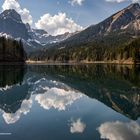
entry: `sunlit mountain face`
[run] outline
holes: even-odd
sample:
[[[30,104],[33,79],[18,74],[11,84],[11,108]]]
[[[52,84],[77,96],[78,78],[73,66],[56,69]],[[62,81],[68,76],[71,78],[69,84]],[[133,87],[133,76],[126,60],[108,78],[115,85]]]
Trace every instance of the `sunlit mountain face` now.
[[[139,119],[140,115],[140,86],[138,81],[140,77],[139,70],[139,66],[100,65],[79,65],[43,66],[39,65],[21,66],[16,67],[10,66],[6,66],[0,65],[0,74],[3,74],[3,78],[1,78],[0,98],[0,115],[1,131],[11,133],[10,138],[12,138],[19,136],[21,139],[34,137],[37,140],[39,140],[41,136],[43,140],[47,137],[51,139],[62,138],[63,135],[67,139],[77,139],[77,137],[81,139],[93,139],[98,140],[102,139],[117,140],[116,138],[124,140],[132,140],[132,138],[139,139],[140,135],[140,123]],[[30,128],[31,132],[26,132],[27,135],[23,137],[23,131],[28,128]],[[11,78],[11,81],[6,80],[6,77],[12,75],[14,71],[14,77]],[[55,131],[55,135],[53,135]]]

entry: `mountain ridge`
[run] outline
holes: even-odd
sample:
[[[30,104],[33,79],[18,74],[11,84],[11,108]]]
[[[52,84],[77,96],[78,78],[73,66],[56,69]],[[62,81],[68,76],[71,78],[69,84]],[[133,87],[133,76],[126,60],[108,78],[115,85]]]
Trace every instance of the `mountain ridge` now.
[[[95,25],[92,25],[88,27],[84,30],[74,36],[73,36],[67,40],[73,41],[71,40],[75,38],[77,39],[78,38],[79,42],[81,39],[84,43],[85,39],[88,41],[93,39],[99,36],[103,36],[107,35],[111,32],[117,31],[121,31],[122,32],[127,31],[127,29],[131,28],[133,29],[134,22],[131,27],[129,25],[127,28],[128,23],[132,23],[132,21],[140,19],[140,5],[138,3],[134,3],[119,11],[114,14],[113,14],[109,17]],[[122,23],[119,18],[121,18],[121,21],[125,22],[123,23],[125,28],[122,28]],[[116,22],[113,18],[114,17],[116,16],[117,18]],[[118,14],[121,14],[119,13],[123,13],[123,15],[119,15],[119,17],[118,18]],[[139,33],[140,28],[137,28],[137,29]],[[137,17],[138,19],[135,18]],[[134,34],[135,36],[135,31]],[[117,21],[117,25],[116,23]]]
[[[0,15],[0,31],[1,35],[3,34],[14,38],[19,40],[19,38],[23,40],[25,50],[28,52],[37,50],[43,48],[44,44],[46,44],[60,42],[66,39],[73,34],[69,33],[63,34],[61,35],[53,36],[47,33],[45,30],[41,29],[32,29],[28,23],[26,24],[24,24],[21,18],[20,14],[13,9],[3,11]]]

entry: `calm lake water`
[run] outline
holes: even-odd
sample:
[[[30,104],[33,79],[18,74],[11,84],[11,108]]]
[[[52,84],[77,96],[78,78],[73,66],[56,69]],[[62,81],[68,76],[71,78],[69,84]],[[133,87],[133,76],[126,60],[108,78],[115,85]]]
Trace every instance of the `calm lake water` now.
[[[72,140],[125,140],[140,140],[140,66],[100,65],[61,65],[54,66],[52,65],[48,66],[44,65],[12,66],[1,65],[0,68],[0,139],[3,140]]]

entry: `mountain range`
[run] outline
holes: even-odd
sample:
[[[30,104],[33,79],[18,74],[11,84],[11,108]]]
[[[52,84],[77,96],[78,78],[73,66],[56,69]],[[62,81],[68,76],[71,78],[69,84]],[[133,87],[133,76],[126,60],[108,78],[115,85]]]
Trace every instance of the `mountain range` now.
[[[71,36],[65,40],[54,44],[47,44],[46,48],[39,52],[30,55],[30,58],[36,60],[50,61],[61,62],[86,62],[105,61],[109,61],[112,63],[135,63],[133,62],[139,63],[140,59],[140,38],[139,40],[140,34],[140,6],[138,3],[134,3],[116,13],[111,16],[98,24],[89,26],[89,27],[82,31]]]
[[[108,18],[104,20],[98,24],[90,26],[82,31],[73,33],[66,33],[61,35],[53,36],[47,33],[49,32],[39,29],[35,29],[31,28],[29,24],[23,24],[21,17],[15,10],[11,9],[4,11],[0,14],[0,36],[6,36],[11,37],[18,40],[21,38],[29,58],[34,60],[57,61],[63,62],[70,61],[74,61],[78,62],[83,61],[101,61],[108,60],[112,61],[117,60],[129,60],[131,61],[135,59],[139,62],[140,56],[140,49],[136,47],[140,42],[138,39],[140,35],[140,6],[138,3],[134,3],[114,14]]]
[[[22,20],[20,15],[13,9],[3,11],[0,15],[0,35],[3,36],[8,36],[15,39],[22,39],[25,47],[24,47],[26,51],[31,51],[37,48],[40,48],[44,46],[45,44],[59,42],[66,39],[72,35],[73,34],[67,33],[60,35],[54,36],[50,35],[45,31],[41,29],[32,29],[28,23],[26,24],[24,24]]]
[[[117,35],[123,34],[127,34],[127,33],[132,37],[136,37],[140,35],[140,5],[137,3],[133,3],[135,4],[132,4],[118,12],[114,14],[108,18],[98,24],[89,26],[89,27],[79,33],[72,36],[63,42],[65,43],[65,41],[69,42],[74,41],[72,42],[78,41],[79,43],[84,42],[88,42],[93,41],[97,39],[109,36],[110,34],[114,34],[117,33]]]

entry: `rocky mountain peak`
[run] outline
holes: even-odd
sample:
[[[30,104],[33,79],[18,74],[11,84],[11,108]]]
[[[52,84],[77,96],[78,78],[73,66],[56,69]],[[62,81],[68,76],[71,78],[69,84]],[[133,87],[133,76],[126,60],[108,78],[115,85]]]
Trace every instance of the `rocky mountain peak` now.
[[[131,23],[138,19],[140,19],[140,5],[138,3],[134,3],[132,4],[118,12],[113,15],[106,20],[105,22],[107,22],[107,24],[105,24],[110,26],[106,27],[104,28],[107,29],[105,32],[107,31],[108,32],[124,29],[126,29],[129,25]]]
[[[140,7],[139,3],[133,3],[129,5],[126,9],[140,9]]]
[[[10,19],[8,18],[15,20],[13,21],[22,22],[21,16],[13,9],[11,9],[3,11],[0,15],[0,18],[5,19]]]
[[[14,38],[21,38],[27,40],[29,37],[28,33],[28,29],[27,29],[25,24],[22,21],[20,14],[18,14],[14,9],[11,9],[3,11],[0,15],[0,33],[6,33],[8,35],[12,36]]]
[[[140,7],[139,3],[135,3],[131,4],[126,8],[123,10],[127,12],[131,12],[135,17],[139,17],[140,15]]]

